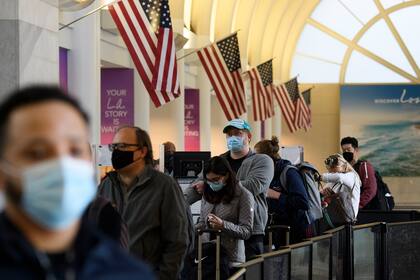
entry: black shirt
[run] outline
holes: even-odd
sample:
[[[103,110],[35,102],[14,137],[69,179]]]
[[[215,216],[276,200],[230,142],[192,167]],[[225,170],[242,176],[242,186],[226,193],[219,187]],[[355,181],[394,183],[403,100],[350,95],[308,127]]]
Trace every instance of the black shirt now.
[[[227,159],[232,168],[235,173],[237,173],[241,166],[244,160],[246,159],[247,155],[244,156],[244,157],[237,159],[233,159],[230,154],[229,152],[227,155]]]

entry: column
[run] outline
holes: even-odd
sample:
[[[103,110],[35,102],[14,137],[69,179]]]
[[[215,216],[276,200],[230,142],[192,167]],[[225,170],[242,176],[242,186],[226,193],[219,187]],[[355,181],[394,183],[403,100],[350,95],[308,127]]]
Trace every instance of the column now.
[[[68,85],[70,93],[76,97],[81,103],[83,107],[87,112],[90,118],[91,136],[91,143],[96,144],[100,143],[100,69],[101,65],[100,60],[100,13],[95,13],[72,25],[71,30],[72,47],[69,52],[68,71],[68,75],[69,81]],[[100,5],[100,1],[98,0],[86,8],[74,13],[65,13],[69,17],[77,18],[86,14]]]
[[[150,126],[150,98],[148,93],[135,67],[133,65],[134,71],[134,103],[135,101],[134,108],[135,112],[134,113],[135,117],[134,122],[135,126],[137,126],[149,132]]]
[[[282,120],[280,107],[279,106],[275,106],[275,115],[272,119],[272,135],[277,136],[281,145],[281,122]]]
[[[253,147],[257,142],[261,140],[261,122],[259,121],[254,121],[253,117],[252,100],[249,105],[248,103],[248,123],[250,124],[251,128],[252,138],[251,145],[252,149]]]
[[[177,60],[178,70],[178,74],[180,85],[181,96],[180,96],[171,102],[175,103],[175,115],[174,115],[176,130],[176,145],[179,150],[184,150],[185,124],[184,112],[185,102],[185,98],[184,92],[185,86],[184,75],[185,77],[184,68],[184,60]],[[184,56],[184,50],[179,50],[177,53],[178,57]]]
[[[200,65],[198,68],[197,79],[197,85],[199,89],[200,101],[200,147],[202,151],[211,151],[211,136],[210,138],[211,132],[211,95],[210,93],[211,89],[211,85],[205,72],[204,68]]]
[[[33,83],[58,83],[58,0],[2,0],[0,10],[0,98],[11,90],[23,85]]]
[[[273,118],[271,118],[264,121],[266,122],[264,122],[265,128],[265,139],[271,140],[272,134],[273,136],[272,131],[272,122]]]

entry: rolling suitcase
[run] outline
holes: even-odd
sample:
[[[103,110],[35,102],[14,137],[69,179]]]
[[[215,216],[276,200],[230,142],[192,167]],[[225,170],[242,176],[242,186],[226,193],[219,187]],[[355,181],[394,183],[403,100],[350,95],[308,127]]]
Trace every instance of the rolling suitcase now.
[[[214,279],[219,280],[227,279],[229,276],[229,263],[227,255],[225,250],[221,246],[221,230],[207,229],[202,230],[198,230],[197,258],[194,260],[197,265],[197,279],[200,280]],[[215,236],[215,242],[207,242],[203,244],[203,233],[208,233]]]

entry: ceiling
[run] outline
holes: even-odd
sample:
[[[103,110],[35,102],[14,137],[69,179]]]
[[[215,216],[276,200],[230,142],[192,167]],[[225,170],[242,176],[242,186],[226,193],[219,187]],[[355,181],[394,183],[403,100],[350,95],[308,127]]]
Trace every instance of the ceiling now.
[[[290,67],[295,47],[301,31],[307,19],[320,0],[169,0],[171,12],[171,16],[175,30],[190,39],[185,49],[195,49],[203,47],[230,34],[235,31],[239,30],[238,35],[243,69],[254,66],[274,57],[273,64],[274,80],[283,81],[289,79]],[[117,32],[108,12],[104,10],[101,14],[102,28],[112,32]]]
[[[296,44],[307,19],[320,0],[187,0],[183,1],[174,0],[170,2],[172,10],[180,10],[184,5],[185,25],[198,36],[206,36],[212,41],[220,39],[239,29],[238,36],[243,68],[257,65],[270,59],[274,58],[273,62],[274,80],[283,81],[289,79],[290,68]]]

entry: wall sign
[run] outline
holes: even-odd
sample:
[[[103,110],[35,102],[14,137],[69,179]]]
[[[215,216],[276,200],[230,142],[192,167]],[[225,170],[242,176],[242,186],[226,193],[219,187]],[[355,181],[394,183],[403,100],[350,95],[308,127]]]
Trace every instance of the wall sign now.
[[[111,143],[114,135],[118,128],[125,125],[134,125],[134,74],[133,69],[103,68],[101,70],[101,144],[107,144]]]
[[[199,89],[185,89],[185,96],[184,100],[185,104],[184,108],[185,116],[184,115],[185,121],[185,133],[184,137],[185,147],[184,146],[185,151],[200,151],[200,118]]]

